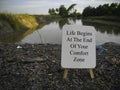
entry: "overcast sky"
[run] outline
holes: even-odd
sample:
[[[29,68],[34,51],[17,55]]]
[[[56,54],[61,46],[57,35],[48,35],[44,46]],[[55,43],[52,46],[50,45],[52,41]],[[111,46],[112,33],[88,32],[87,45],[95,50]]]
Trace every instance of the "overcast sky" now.
[[[77,5],[75,6],[75,10],[76,8],[78,12],[82,12],[84,8],[90,5],[90,6],[94,6],[95,7],[101,4],[117,2],[120,3],[120,0],[0,0],[0,12],[5,12],[18,13],[22,13],[37,14],[48,14],[48,9],[51,8],[57,8],[61,5],[65,5],[65,7],[69,7],[71,4],[76,3]]]

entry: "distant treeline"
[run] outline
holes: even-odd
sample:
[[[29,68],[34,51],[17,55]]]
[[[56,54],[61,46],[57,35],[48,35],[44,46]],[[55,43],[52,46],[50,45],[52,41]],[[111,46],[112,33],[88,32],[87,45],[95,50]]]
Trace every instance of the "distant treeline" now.
[[[113,4],[108,4],[100,5],[97,7],[96,8],[94,7],[89,6],[84,9],[82,15],[85,16],[109,16],[107,15],[116,16],[120,16],[120,3],[111,3]]]

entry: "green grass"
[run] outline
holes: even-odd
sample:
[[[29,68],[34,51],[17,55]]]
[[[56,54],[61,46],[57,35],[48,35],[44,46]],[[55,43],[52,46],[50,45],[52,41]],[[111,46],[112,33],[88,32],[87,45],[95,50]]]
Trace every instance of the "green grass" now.
[[[29,28],[33,28],[33,27],[38,25],[35,17],[27,14],[18,14],[4,13],[0,13],[0,20],[8,22],[13,29],[18,30],[23,27]]]
[[[1,13],[0,15],[0,19],[7,22],[11,25],[11,27],[18,30],[20,23],[18,20],[17,21],[14,15],[9,13],[10,14],[6,13]]]

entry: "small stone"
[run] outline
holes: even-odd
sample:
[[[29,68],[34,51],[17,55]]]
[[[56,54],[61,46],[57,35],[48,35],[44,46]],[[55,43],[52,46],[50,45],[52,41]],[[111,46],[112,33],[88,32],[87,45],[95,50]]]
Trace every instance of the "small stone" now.
[[[53,60],[51,61],[54,63],[57,61]]]
[[[17,46],[18,49],[23,48],[21,46]]]
[[[52,76],[52,74],[47,74],[50,76]]]

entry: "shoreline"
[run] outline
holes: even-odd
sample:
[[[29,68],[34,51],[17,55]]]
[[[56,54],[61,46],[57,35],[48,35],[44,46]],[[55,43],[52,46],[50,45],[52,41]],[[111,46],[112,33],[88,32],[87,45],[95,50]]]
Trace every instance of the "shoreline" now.
[[[118,16],[90,16],[92,17],[88,16],[90,17],[83,17],[81,18],[83,22],[91,23],[92,25],[92,23],[95,24],[107,25],[110,26],[110,25],[113,26],[120,27],[120,19],[118,19]]]
[[[108,52],[103,52],[97,51],[96,55],[97,53],[96,59],[97,63],[95,69],[93,69],[95,75],[95,79],[91,80],[89,73],[87,69],[69,69],[69,72],[68,77],[65,81],[63,78],[63,74],[64,70],[61,66],[61,45],[53,44],[54,45],[48,44],[0,44],[0,90],[22,90],[20,89],[27,90],[39,90],[37,89],[44,90],[53,90],[57,88],[57,90],[62,90],[74,88],[76,90],[84,89],[86,90],[90,89],[101,90],[101,89],[108,90],[115,90],[119,89],[120,85],[119,86],[120,80],[120,68],[119,70],[120,62],[120,44],[110,43],[111,42],[101,45],[108,50],[106,51]]]

